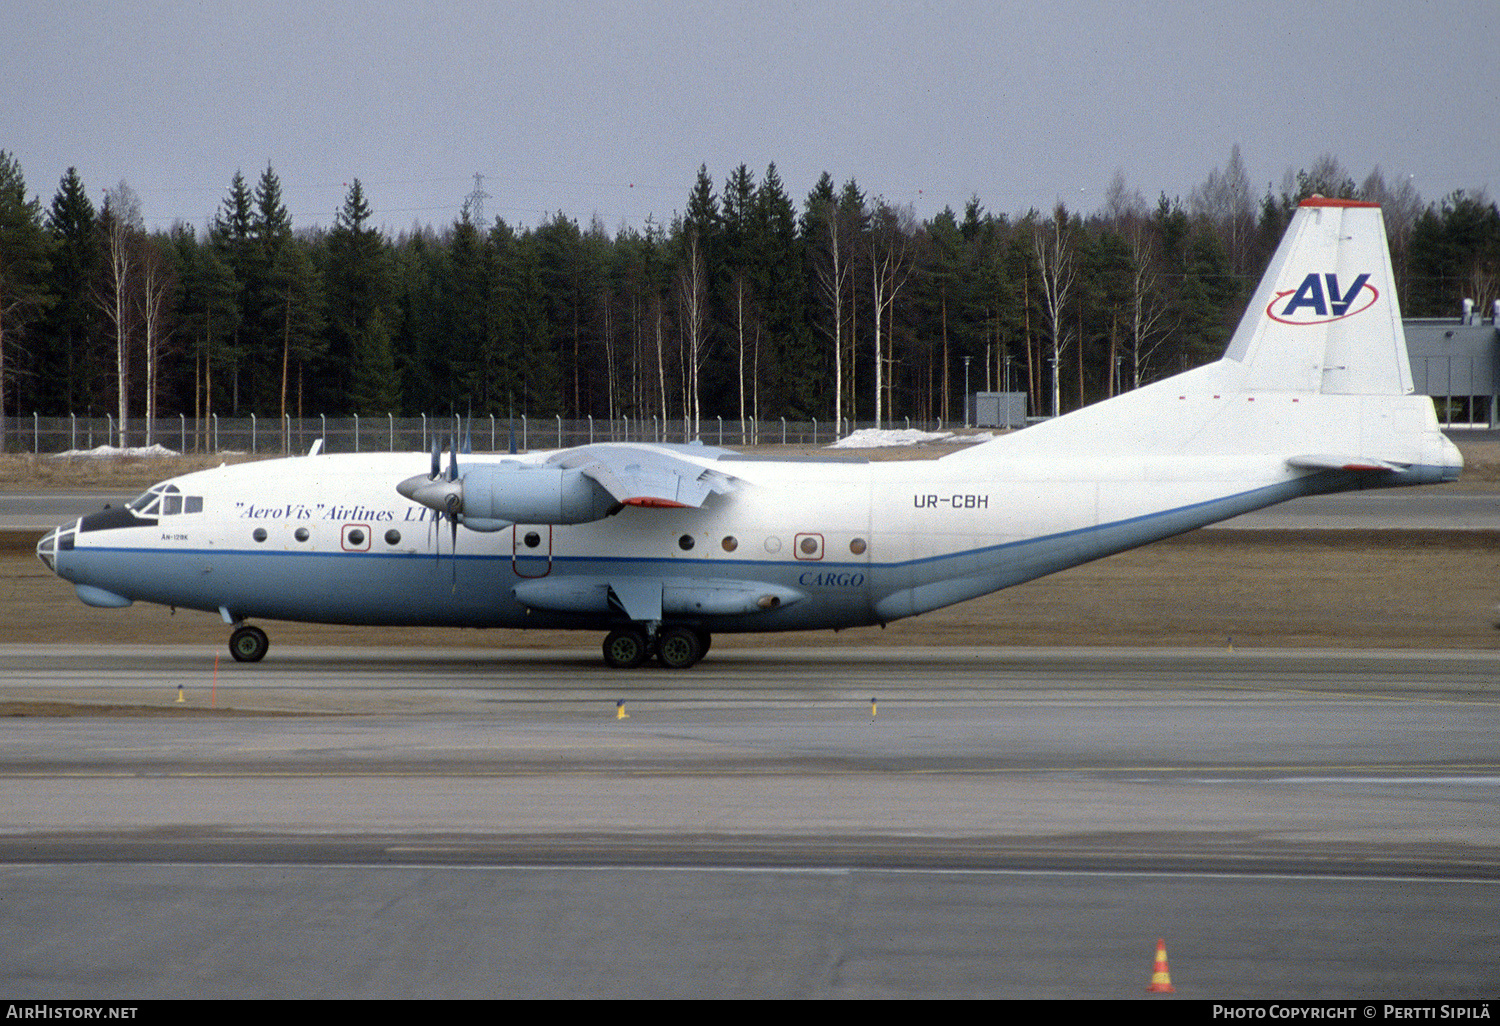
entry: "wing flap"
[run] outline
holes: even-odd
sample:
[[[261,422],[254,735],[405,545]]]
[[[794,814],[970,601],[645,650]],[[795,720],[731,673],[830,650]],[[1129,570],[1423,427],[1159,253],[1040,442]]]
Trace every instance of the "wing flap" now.
[[[1361,455],[1337,454],[1313,454],[1290,457],[1286,463],[1294,469],[1320,471],[1330,470],[1365,473],[1388,472],[1399,472],[1409,469],[1410,464],[1394,462]]]

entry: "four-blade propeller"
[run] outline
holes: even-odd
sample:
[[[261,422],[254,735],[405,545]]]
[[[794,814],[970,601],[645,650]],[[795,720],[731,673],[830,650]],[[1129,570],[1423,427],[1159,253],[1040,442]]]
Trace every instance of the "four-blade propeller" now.
[[[454,558],[454,585],[456,589],[456,547],[459,523],[464,508],[463,483],[458,472],[456,441],[450,445],[450,460],[447,474],[442,472],[439,442],[434,437],[430,473],[415,475],[398,483],[397,490],[403,496],[436,512],[449,522],[451,530],[451,552]],[[440,549],[436,554],[440,557]]]

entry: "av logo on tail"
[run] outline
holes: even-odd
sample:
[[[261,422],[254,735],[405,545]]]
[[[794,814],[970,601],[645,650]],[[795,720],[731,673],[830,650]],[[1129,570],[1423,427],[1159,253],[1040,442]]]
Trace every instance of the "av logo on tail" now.
[[[1379,292],[1369,281],[1370,275],[1366,273],[1359,274],[1346,290],[1341,290],[1337,275],[1333,273],[1320,274],[1309,273],[1297,289],[1278,292],[1266,311],[1268,316],[1277,322],[1294,325],[1325,323],[1351,317],[1370,308],[1379,299]],[[1288,295],[1290,300],[1281,305]]]

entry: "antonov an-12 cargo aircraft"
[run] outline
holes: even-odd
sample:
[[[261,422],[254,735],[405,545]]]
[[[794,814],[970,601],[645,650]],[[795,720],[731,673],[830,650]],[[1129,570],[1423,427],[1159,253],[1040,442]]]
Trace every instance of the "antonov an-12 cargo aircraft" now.
[[[268,638],[251,618],[355,625],[567,628],[605,632],[604,658],[613,667],[635,667],[653,657],[668,668],[689,668],[708,650],[712,633],[836,629],[881,624],[940,608],[1302,495],[1457,480],[1463,458],[1440,431],[1432,401],[1414,392],[1380,209],[1371,204],[1314,197],[1302,203],[1221,360],[933,461],[768,460],[701,445],[613,443],[518,455],[363,454],[317,455],[227,466],[168,479],[123,508],[107,509],[51,531],[39,543],[38,556],[89,605],[120,608],[136,600],[221,613],[236,660],[255,661],[267,654]]]

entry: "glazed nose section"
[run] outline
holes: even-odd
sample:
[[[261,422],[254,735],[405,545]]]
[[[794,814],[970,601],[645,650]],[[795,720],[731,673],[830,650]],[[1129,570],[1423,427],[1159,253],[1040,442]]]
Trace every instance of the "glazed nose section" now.
[[[46,533],[38,543],[36,552],[38,557],[51,572],[57,573],[57,562],[59,552],[72,551],[77,529],[76,524],[61,526]]]

